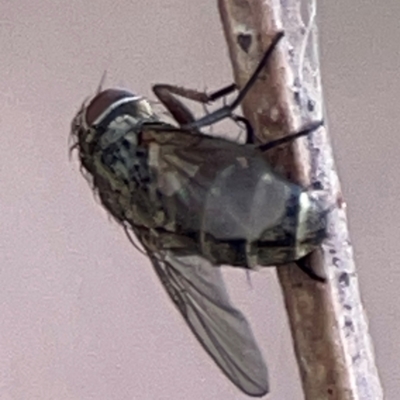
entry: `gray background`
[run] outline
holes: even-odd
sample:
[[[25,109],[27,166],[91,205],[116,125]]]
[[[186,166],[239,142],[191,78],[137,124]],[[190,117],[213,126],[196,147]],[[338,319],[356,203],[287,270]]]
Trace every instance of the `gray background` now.
[[[216,88],[231,82],[231,72],[215,2],[178,0],[148,1],[100,1],[2,0],[0,22],[0,345],[0,400],[39,400],[218,399],[246,399],[228,382],[198,345],[167,298],[147,260],[133,249],[116,223],[110,220],[95,200],[79,170],[76,158],[69,163],[67,151],[70,120],[85,97],[93,94],[105,69],[108,86],[121,85],[151,97],[150,85],[159,81],[201,88]],[[398,177],[399,71],[400,3],[396,0],[381,1],[341,1],[320,2],[318,19],[320,30],[324,90],[331,135],[348,211],[363,300],[367,310],[379,368],[387,399],[397,399],[400,391],[399,337],[399,207],[400,186]],[[233,299],[249,317],[269,364],[272,392],[269,399],[302,399],[286,320],[274,269],[264,269],[252,275],[252,289],[242,271],[225,271]]]

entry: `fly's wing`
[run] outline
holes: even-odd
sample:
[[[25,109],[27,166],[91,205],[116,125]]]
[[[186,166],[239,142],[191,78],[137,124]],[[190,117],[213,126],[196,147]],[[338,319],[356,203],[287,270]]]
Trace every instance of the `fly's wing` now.
[[[222,241],[240,239],[250,242],[257,241],[266,230],[281,226],[287,214],[286,204],[292,193],[293,189],[290,183],[279,178],[265,161],[259,151],[252,146],[238,144],[221,139],[200,135],[189,135],[179,131],[156,136],[149,158],[151,166],[157,178],[157,188],[165,196],[164,207],[171,219],[185,231],[200,231],[205,232]]]
[[[152,144],[149,151],[149,165],[156,171],[158,188],[164,195],[170,196],[184,189],[194,181],[196,186],[203,191],[199,195],[199,201],[203,198],[204,190],[208,190],[210,185],[214,180],[217,174],[240,159],[248,159],[254,157],[256,151],[249,146],[244,146],[222,139],[200,134],[191,134],[181,130],[173,130],[165,132],[150,132]]]
[[[243,314],[231,305],[222,277],[220,268],[212,266],[209,262],[198,256],[192,256],[176,257],[168,253],[164,253],[162,258],[148,251],[150,258],[157,273],[170,297],[180,311],[186,322],[203,347],[230,380],[245,393],[251,396],[260,397],[268,393],[268,385],[267,368],[249,325]]]

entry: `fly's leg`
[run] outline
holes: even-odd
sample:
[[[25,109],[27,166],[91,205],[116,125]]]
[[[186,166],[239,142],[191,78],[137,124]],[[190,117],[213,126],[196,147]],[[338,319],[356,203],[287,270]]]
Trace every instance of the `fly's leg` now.
[[[309,135],[311,133],[319,128],[324,125],[324,120],[319,120],[321,121],[316,121],[311,123],[307,126],[302,129],[298,132],[290,134],[282,138],[277,139],[259,146],[257,147],[262,151],[266,151],[270,149],[291,141],[292,141],[300,137]]]
[[[165,106],[183,129],[193,130],[197,130],[203,127],[211,125],[225,118],[232,118],[234,121],[243,123],[245,127],[247,136],[246,141],[247,144],[255,144],[255,138],[254,131],[249,121],[243,117],[232,113],[240,104],[257,79],[259,75],[267,63],[271,55],[279,42],[284,36],[284,32],[278,32],[255,70],[245,85],[239,92],[233,102],[222,107],[196,120],[191,111],[179,100],[174,96],[178,96],[204,104],[217,100],[230,94],[238,89],[236,84],[234,83],[220,89],[210,94],[201,91],[165,84],[158,84],[153,86],[153,91],[157,97]],[[295,133],[259,146],[261,151],[265,151],[269,149],[291,141],[295,139],[309,134],[323,125],[323,121],[318,121],[312,123],[300,131]]]
[[[255,144],[255,139],[254,130],[249,120],[246,118],[240,115],[232,113],[230,117],[233,121],[239,124],[242,123],[244,126],[246,133],[246,139],[245,144]],[[224,98],[233,92],[238,89],[236,83],[231,83],[233,84],[228,85],[208,95],[209,101],[215,101],[223,97]],[[226,106],[225,101],[223,106]],[[211,115],[208,112],[207,115]]]
[[[207,95],[209,100],[209,102],[213,102],[221,98],[223,98],[223,105],[226,105],[226,96],[227,96],[234,91],[238,89],[235,83],[232,84],[227,86],[226,86]],[[202,106],[204,112],[204,116],[210,114],[210,112],[207,106],[210,103],[203,103]],[[213,133],[213,125],[209,125],[209,131],[212,135]],[[233,121],[235,122],[239,125],[241,121],[238,119]],[[205,91],[206,93],[206,88]]]
[[[242,89],[238,93],[236,97],[231,103],[224,106],[203,117],[181,127],[185,129],[198,129],[215,123],[223,119],[231,117],[234,111],[241,103],[259,76],[261,72],[265,67],[270,57],[277,45],[284,35],[284,32],[280,32],[275,35],[272,41],[254,72]],[[214,93],[214,97],[218,98],[230,93],[236,89],[236,85],[231,85]]]
[[[268,61],[275,48],[284,35],[284,32],[278,32],[275,36],[260,62],[250,78],[245,85],[239,92],[235,99],[230,103],[197,120],[194,119],[193,114],[173,95],[178,95],[189,99],[203,103],[216,100],[231,93],[237,89],[236,84],[232,84],[221,89],[208,96],[206,93],[171,85],[156,85],[152,87],[155,94],[171,113],[183,129],[193,130],[197,130],[203,127],[211,125],[223,119],[232,117],[233,111],[238,107],[261,73]]]
[[[182,127],[195,122],[195,118],[193,114],[186,105],[179,100],[176,96],[179,96],[183,98],[203,104],[205,108],[208,103],[213,102],[228,95],[238,89],[234,83],[208,94],[204,91],[199,91],[192,89],[166,84],[157,84],[152,87],[154,93],[160,102],[164,105],[174,118],[177,123]],[[247,136],[247,142],[250,142],[249,138],[254,136],[252,128],[248,120],[241,116],[232,114],[231,118],[236,122],[244,124]],[[205,114],[209,115],[206,108],[205,109]],[[198,130],[196,127],[194,130]],[[157,129],[157,127],[152,128]]]
[[[326,278],[322,277],[315,273],[312,269],[308,264],[309,257],[308,255],[303,257],[296,261],[296,265],[308,276],[313,280],[318,281],[316,282],[326,283]]]
[[[175,97],[175,95],[179,95],[182,97],[188,97],[181,94],[184,90],[191,94],[196,95],[196,93],[201,100],[201,92],[197,92],[193,90],[187,89],[182,88],[171,85],[163,84],[153,85],[153,91],[156,96],[172,115],[176,121],[180,126],[189,124],[195,121],[195,118],[191,111],[180,100]]]
[[[254,144],[255,142],[255,136],[253,128],[249,120],[242,116],[234,114],[231,115],[232,120],[238,123],[242,123],[244,126],[246,133],[246,139],[245,143],[248,144]]]
[[[215,101],[230,94],[236,90],[238,89],[236,84],[234,83],[231,84],[216,91],[208,95],[209,101]]]
[[[204,92],[177,86],[166,84],[157,84],[152,87],[154,93],[161,103],[165,106],[175,119],[180,126],[189,125],[195,122],[195,118],[192,113],[176,96],[184,98],[204,104],[210,103],[228,95],[237,89],[236,84],[232,84],[209,94]]]

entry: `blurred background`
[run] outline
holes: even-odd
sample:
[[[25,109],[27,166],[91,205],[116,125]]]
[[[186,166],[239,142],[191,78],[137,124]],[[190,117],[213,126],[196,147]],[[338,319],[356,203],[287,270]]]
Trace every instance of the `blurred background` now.
[[[166,0],[141,2],[101,0],[95,3],[76,0],[56,2],[49,0],[12,2],[1,0],[0,41],[0,400],[23,400],[240,399],[246,399],[222,374],[197,343],[170,302],[147,261],[130,244],[119,227],[96,202],[80,172],[76,157],[70,162],[68,158],[68,138],[71,119],[83,100],[95,91],[105,69],[107,86],[123,86],[152,98],[151,84],[159,82],[174,83],[200,89],[221,87],[233,80],[215,1]],[[400,226],[399,133],[399,70],[400,2],[393,0],[384,2],[336,0],[318,2],[318,16],[323,83],[331,137],[348,210],[350,228],[364,304],[367,311],[379,369],[387,399],[397,399],[400,388],[399,338],[400,320],[399,290]],[[303,399],[281,295],[273,268],[252,273],[250,287],[243,271],[225,271],[233,299],[249,318],[269,365],[271,386],[270,400]]]

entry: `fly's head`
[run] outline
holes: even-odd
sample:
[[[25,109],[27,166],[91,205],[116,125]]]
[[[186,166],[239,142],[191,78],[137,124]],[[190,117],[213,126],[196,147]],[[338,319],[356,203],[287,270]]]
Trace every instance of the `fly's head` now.
[[[137,137],[144,123],[156,123],[158,119],[147,100],[141,96],[136,95],[128,91],[114,88],[115,89],[107,89],[99,92],[92,98],[84,103],[72,121],[71,134],[74,143],[71,150],[77,148],[83,166],[90,172],[92,172],[90,162],[95,151],[104,149],[119,140],[129,132],[135,134],[130,136],[130,140],[137,141]]]
[[[326,192],[318,190],[303,191],[299,198],[299,203],[298,220],[296,236],[296,246],[297,258],[301,258],[317,248],[327,237],[328,215],[332,209],[332,205]]]

